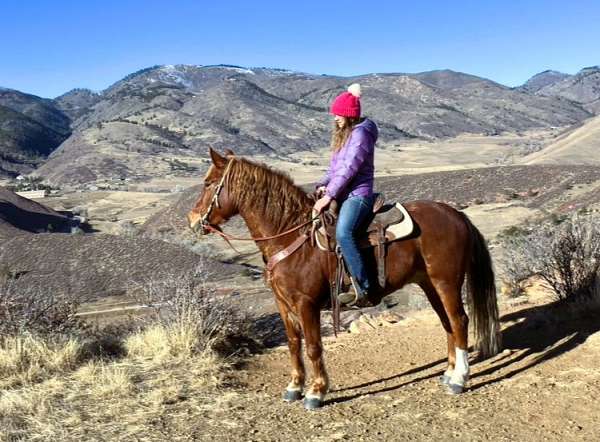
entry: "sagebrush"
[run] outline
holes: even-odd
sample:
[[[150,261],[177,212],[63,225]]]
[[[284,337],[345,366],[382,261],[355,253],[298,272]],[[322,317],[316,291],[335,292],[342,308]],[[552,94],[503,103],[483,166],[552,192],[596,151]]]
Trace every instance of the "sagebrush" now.
[[[594,213],[576,214],[558,222],[554,220],[540,224],[525,234],[507,238],[505,242],[506,250],[505,264],[507,285],[511,288],[513,295],[518,295],[521,290],[522,282],[534,277],[542,281],[555,295],[559,301],[588,301],[600,297],[600,214]]]

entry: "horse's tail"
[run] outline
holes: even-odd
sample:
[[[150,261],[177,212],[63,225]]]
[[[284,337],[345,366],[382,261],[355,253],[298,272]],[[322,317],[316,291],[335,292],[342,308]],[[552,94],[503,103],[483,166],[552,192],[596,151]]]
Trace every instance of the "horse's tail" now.
[[[471,250],[467,267],[467,300],[476,339],[475,347],[484,359],[495,355],[501,350],[501,337],[499,327],[499,317],[495,283],[491,257],[483,236],[470,220],[466,214],[460,212],[463,216],[469,231]]]

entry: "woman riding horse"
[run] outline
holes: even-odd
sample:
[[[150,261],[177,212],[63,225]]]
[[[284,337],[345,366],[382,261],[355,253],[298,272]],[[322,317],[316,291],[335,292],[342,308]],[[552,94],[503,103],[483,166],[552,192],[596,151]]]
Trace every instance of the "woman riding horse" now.
[[[359,84],[353,84],[333,101],[330,112],[334,115],[334,126],[331,142],[332,153],[329,167],[325,176],[317,183],[317,194],[325,194],[314,204],[314,210],[319,213],[335,199],[340,207],[336,228],[336,239],[352,278],[352,290],[339,295],[339,301],[343,304],[366,305],[375,284],[371,283],[367,269],[357,243],[358,236],[373,210],[374,148],[379,133],[376,124],[368,118],[361,118],[360,89]]]
[[[273,290],[287,336],[292,368],[283,399],[290,401],[304,398],[304,405],[308,410],[323,406],[329,384],[328,375],[325,367],[321,337],[320,310],[328,303],[332,282],[335,278],[336,256],[314,246],[308,239],[314,201],[286,175],[261,164],[235,156],[230,150],[225,157],[210,149],[212,164],[204,179],[204,189],[188,216],[189,228],[202,234],[213,232],[234,240],[219,227],[234,215],[240,215],[261,252],[266,265],[267,280]],[[421,287],[440,319],[447,336],[448,364],[441,380],[452,394],[462,393],[469,378],[468,337],[469,319],[463,307],[462,287],[465,282],[470,314],[476,340],[475,348],[483,358],[494,355],[500,350],[499,322],[493,269],[490,255],[482,235],[465,214],[441,202],[427,201],[414,201],[403,204],[415,224],[414,234],[407,238],[390,242],[386,245],[385,284],[377,291],[369,292],[372,303],[412,282]],[[312,366],[312,381],[305,387],[305,368],[302,355],[302,337],[306,345],[306,354]],[[327,187],[331,190],[330,197],[338,197],[344,191],[334,183],[345,180],[332,176]],[[354,127],[358,139],[367,136],[366,129],[358,129],[359,124]],[[370,261],[375,252],[370,248]],[[318,205],[325,207],[326,199]]]

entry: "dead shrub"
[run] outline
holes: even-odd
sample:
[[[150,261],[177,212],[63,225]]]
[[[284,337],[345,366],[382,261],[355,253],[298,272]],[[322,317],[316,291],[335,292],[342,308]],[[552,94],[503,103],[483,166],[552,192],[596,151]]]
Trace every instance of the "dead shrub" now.
[[[85,354],[81,340],[76,336],[86,328],[75,314],[79,304],[78,300],[71,296],[55,297],[36,288],[24,287],[18,283],[20,274],[4,267],[0,273],[0,380],[0,386],[12,386],[41,380],[52,374],[61,373],[74,369],[83,359]]]
[[[247,350],[248,345],[255,345],[252,335],[251,319],[237,309],[234,305],[218,294],[214,286],[207,283],[210,276],[206,263],[201,262],[192,273],[184,275],[172,275],[134,283],[131,291],[139,303],[152,309],[152,314],[141,328],[140,332],[132,335],[125,341],[128,354],[162,359],[169,357],[188,357],[194,354],[215,350],[222,355],[230,356]]]
[[[20,336],[26,333],[34,335],[67,335],[74,331],[83,328],[83,323],[75,316],[80,303],[77,298],[69,294],[63,294],[60,298],[36,288],[24,287],[18,282],[19,274],[4,267],[0,272],[0,342],[6,337]]]
[[[506,270],[506,285],[514,289],[517,296],[523,281],[536,276],[555,294],[557,300],[572,302],[588,302],[600,298],[600,215],[593,213],[591,214],[576,214],[563,220],[555,219],[541,224],[526,234],[513,237],[509,237],[505,240],[506,250],[505,264]]]

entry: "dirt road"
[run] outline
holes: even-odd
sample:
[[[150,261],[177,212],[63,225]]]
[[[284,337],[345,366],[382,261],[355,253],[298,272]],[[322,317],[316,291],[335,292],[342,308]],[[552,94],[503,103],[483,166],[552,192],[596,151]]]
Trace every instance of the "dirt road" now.
[[[235,374],[233,381],[239,383],[233,392],[226,393],[202,423],[203,437],[228,440],[504,440],[600,440],[600,331],[600,325],[594,317],[563,319],[564,311],[548,304],[503,308],[504,352],[494,358],[483,362],[472,361],[469,390],[460,396],[449,396],[437,381],[445,366],[445,338],[436,317],[429,311],[417,313],[397,325],[377,329],[367,333],[326,339],[326,360],[332,383],[326,406],[318,411],[306,412],[300,402],[289,404],[282,402],[280,396],[288,380],[288,356],[286,348],[278,348],[253,358],[246,366]]]

